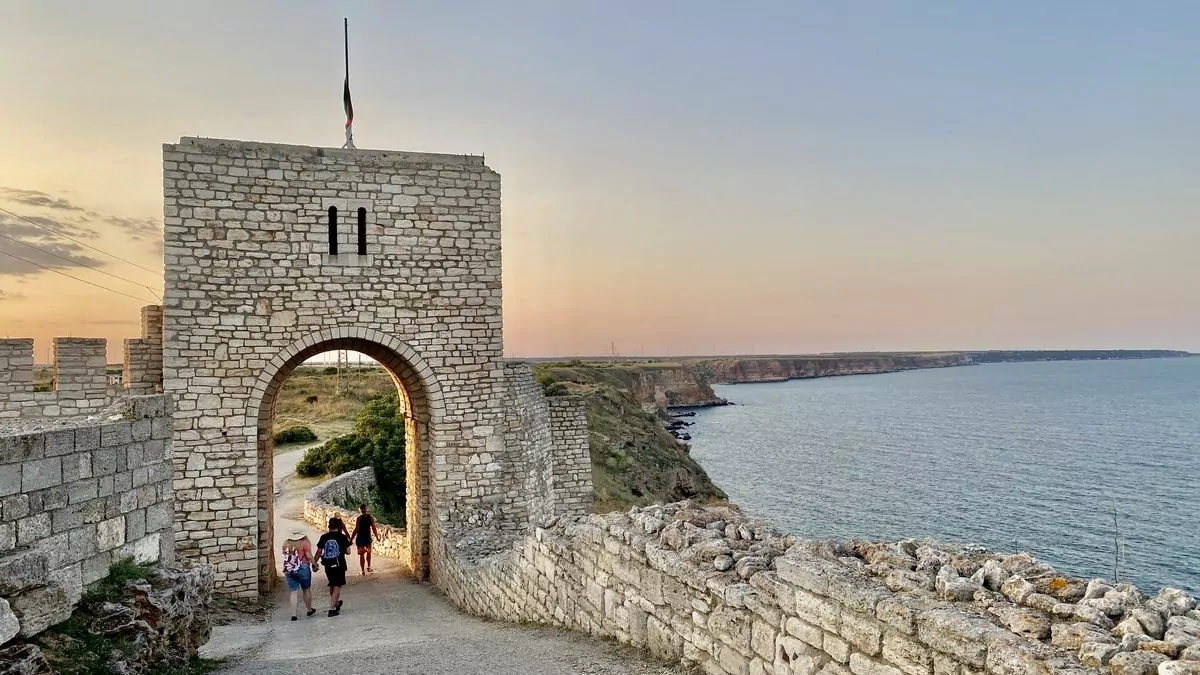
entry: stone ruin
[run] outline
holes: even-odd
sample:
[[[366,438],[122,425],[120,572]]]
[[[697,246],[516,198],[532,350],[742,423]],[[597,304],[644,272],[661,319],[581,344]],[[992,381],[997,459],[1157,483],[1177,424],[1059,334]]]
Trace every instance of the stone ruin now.
[[[464,563],[445,588],[455,603],[476,614],[502,620],[551,624],[644,648],[664,659],[693,665],[706,673],[738,675],[1004,675],[1031,674],[1200,675],[1200,615],[1195,598],[1171,588],[1149,598],[1132,585],[1070,578],[1025,554],[1000,555],[982,549],[916,541],[883,542],[803,540],[744,516],[737,508],[683,502],[610,514],[554,517],[505,551]]]
[[[1148,598],[1133,586],[1072,579],[1029,557],[923,542],[833,542],[801,540],[744,517],[736,508],[675,504],[593,516],[587,418],[579,399],[545,396],[527,364],[502,360],[499,176],[480,157],[323,148],[188,138],[164,147],[165,306],[144,308],[142,337],[126,342],[123,386],[106,383],[103,340],[56,339],[54,391],[33,391],[31,340],[0,340],[0,519],[0,645],[64,619],[83,590],[117,558],[201,561],[219,593],[255,597],[273,584],[271,422],[280,385],[297,365],[324,351],[349,348],[372,357],[390,372],[402,396],[409,444],[408,528],[391,534],[414,575],[435,581],[457,606],[485,617],[555,625],[643,647],[662,658],[695,665],[705,672],[744,675],[997,675],[1104,672],[1120,675],[1200,675],[1200,618],[1194,598],[1170,589]],[[113,622],[132,618],[129,611],[113,608]]]

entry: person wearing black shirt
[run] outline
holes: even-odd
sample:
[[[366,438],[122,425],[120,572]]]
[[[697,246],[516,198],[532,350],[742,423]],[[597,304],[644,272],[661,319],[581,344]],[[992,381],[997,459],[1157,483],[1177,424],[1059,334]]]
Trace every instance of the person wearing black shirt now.
[[[329,520],[328,531],[321,536],[317,543],[316,552],[320,559],[320,565],[324,566],[328,582],[330,594],[330,608],[327,615],[333,617],[338,615],[343,604],[340,598],[341,588],[346,584],[346,576],[347,564],[345,556],[351,545],[349,538],[345,535],[345,527],[340,518],[334,517]]]
[[[368,512],[366,504],[359,504],[360,515],[357,516],[352,538],[357,549],[360,565],[360,574],[365,574],[373,571],[371,567],[373,534],[375,539],[379,539],[379,533],[374,518]]]

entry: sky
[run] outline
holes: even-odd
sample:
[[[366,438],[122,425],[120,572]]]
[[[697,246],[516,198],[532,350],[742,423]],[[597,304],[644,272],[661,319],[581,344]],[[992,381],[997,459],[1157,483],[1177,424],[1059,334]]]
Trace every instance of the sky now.
[[[161,295],[161,144],[191,135],[337,147],[342,142],[342,16],[350,17],[355,139],[360,148],[482,154],[503,179],[505,343],[508,356],[812,353],[825,351],[1020,348],[1171,348],[1200,349],[1200,3],[802,2],[602,1],[486,2],[81,2],[6,0],[0,25],[0,207],[48,229],[0,213],[0,251],[40,262],[55,273],[0,254],[0,336],[35,337],[41,362],[53,335],[109,337],[111,355],[138,330],[138,308]],[[132,298],[61,276],[77,276]]]

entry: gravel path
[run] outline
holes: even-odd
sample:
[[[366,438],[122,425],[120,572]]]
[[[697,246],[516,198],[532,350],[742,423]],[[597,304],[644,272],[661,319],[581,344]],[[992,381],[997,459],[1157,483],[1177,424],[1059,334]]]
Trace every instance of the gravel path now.
[[[212,640],[201,649],[201,656],[231,660],[219,673],[337,672],[342,673],[430,673],[494,675],[504,673],[542,675],[581,673],[596,675],[676,675],[690,671],[649,662],[637,651],[566,631],[489,622],[457,612],[431,585],[416,583],[388,559],[375,558],[375,573],[361,577],[355,557],[343,593],[344,606],[339,617],[327,618],[328,599],[323,572],[313,582],[314,605],[319,611],[311,618],[304,617],[302,602],[299,621],[291,622],[286,589],[277,595],[275,608],[266,622],[233,624],[214,628]],[[276,504],[277,540],[295,526],[303,496],[311,482],[284,477]],[[299,456],[277,457],[276,478],[283,478]],[[319,533],[305,526],[314,542]]]

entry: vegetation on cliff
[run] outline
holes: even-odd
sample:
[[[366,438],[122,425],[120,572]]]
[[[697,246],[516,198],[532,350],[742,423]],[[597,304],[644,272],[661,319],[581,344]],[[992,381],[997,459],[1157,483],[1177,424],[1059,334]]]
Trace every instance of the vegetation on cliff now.
[[[600,512],[620,510],[656,503],[667,503],[689,498],[702,501],[723,500],[726,496],[711,480],[703,468],[688,455],[686,446],[674,438],[664,427],[659,412],[651,410],[635,397],[632,387],[640,377],[637,368],[624,364],[587,364],[574,362],[567,364],[542,364],[535,367],[538,378],[549,395],[579,395],[586,403],[596,508]]]
[[[31,642],[43,652],[45,665],[54,671],[36,669],[38,658],[34,657],[24,666],[30,670],[16,668],[11,672],[57,672],[66,675],[106,675],[117,672],[138,672],[150,675],[198,675],[215,670],[221,663],[197,657],[195,649],[209,637],[209,618],[206,608],[186,608],[187,601],[201,599],[205,592],[188,574],[160,570],[157,565],[142,565],[128,557],[112,565],[107,577],[94,584],[84,595],[69,619],[36,636]],[[163,597],[175,598],[175,605],[163,605]],[[153,587],[173,584],[167,593]],[[130,582],[143,585],[140,591],[129,586]],[[179,607],[179,614],[168,611]],[[211,578],[207,592],[211,594]]]

